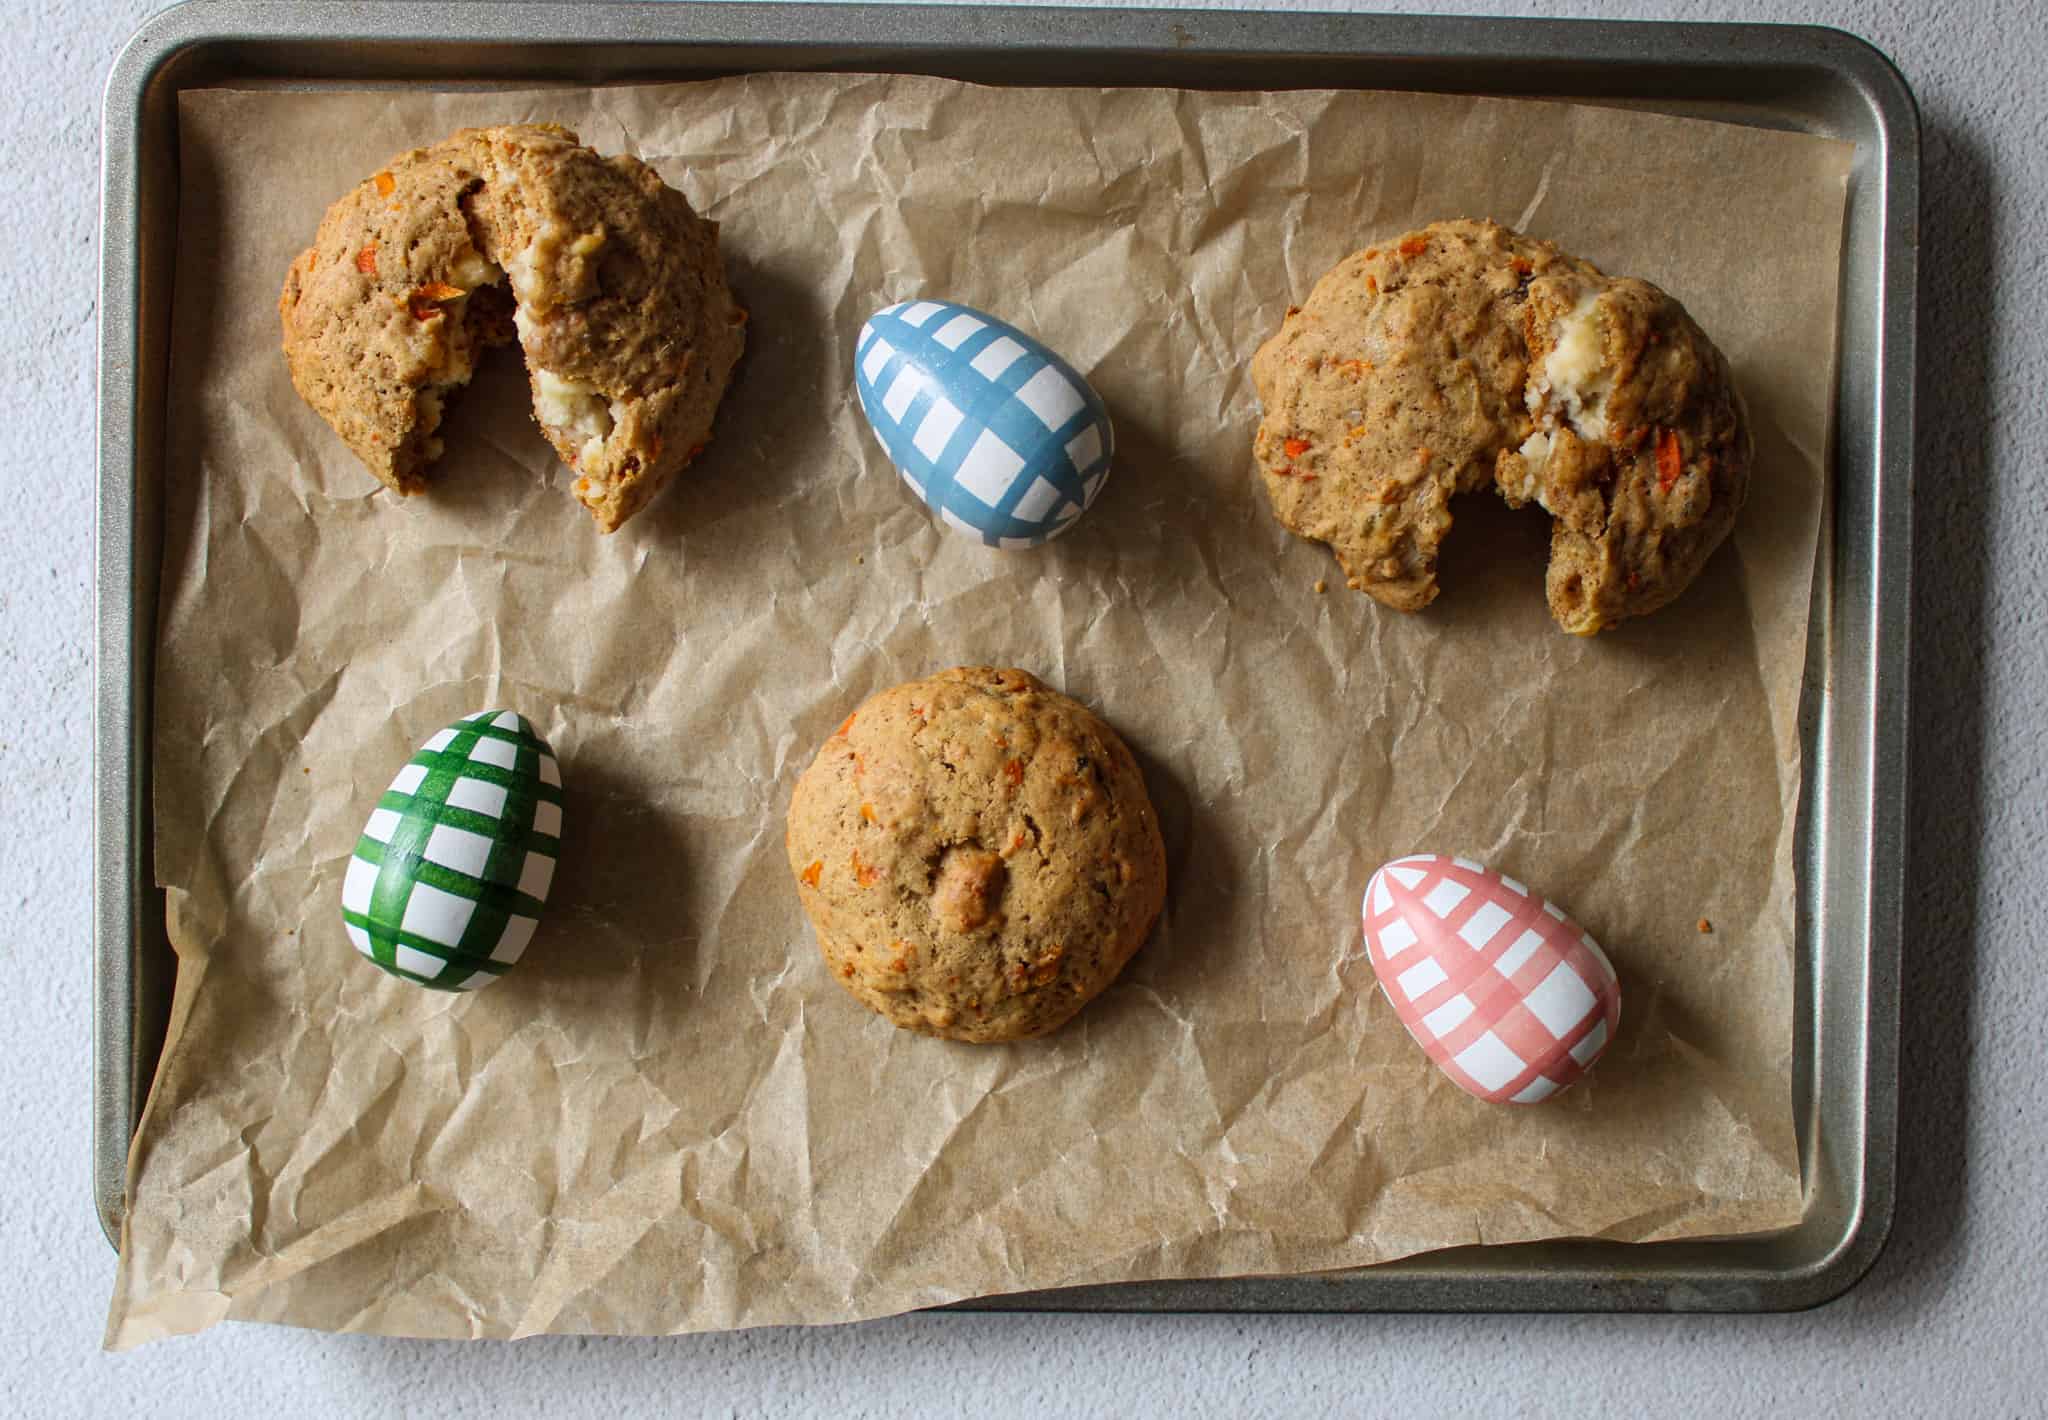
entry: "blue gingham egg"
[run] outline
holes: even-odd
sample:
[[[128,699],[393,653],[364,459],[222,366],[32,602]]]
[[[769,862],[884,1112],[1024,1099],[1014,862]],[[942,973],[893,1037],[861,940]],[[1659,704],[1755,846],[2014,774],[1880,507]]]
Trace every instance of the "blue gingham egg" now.
[[[949,525],[993,547],[1013,549],[1037,546],[1067,530],[1096,498],[1107,478],[1113,452],[1113,428],[1100,397],[1068,363],[1030,335],[983,312],[945,301],[916,300],[878,310],[863,326],[855,349],[855,384],[863,413],[904,480]]]

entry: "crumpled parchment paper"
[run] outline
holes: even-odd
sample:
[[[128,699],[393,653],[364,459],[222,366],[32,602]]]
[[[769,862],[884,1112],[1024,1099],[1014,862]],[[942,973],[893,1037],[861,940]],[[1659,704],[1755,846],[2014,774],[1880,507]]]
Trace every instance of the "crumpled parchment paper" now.
[[[208,91],[185,94],[155,771],[156,855],[180,963],[172,1036],[137,1143],[109,1342],[123,1346],[232,1317],[431,1337],[671,1331],[869,1317],[970,1296],[1092,1281],[1343,1268],[1449,1245],[1585,1234],[1636,1241],[1768,1229],[1796,1221],[1802,1203],[1790,1104],[1796,719],[1828,435],[1846,146],[1809,137],[1599,108],[1420,95],[991,89],[917,77],[759,75],[687,86],[509,93]],[[1481,495],[1460,504],[1436,607],[1406,618],[1345,590],[1327,553],[1278,529],[1251,470],[1249,355],[1326,267],[1357,246],[1454,214],[1497,217],[1677,293],[1731,356],[1757,424],[1760,472],[1738,532],[1679,605],[1590,642],[1554,630],[1541,594],[1547,520]],[[404,502],[382,492],[289,387],[273,308],[283,272],[332,199],[395,153],[473,122],[560,120],[604,151],[637,150],[717,218],[751,341],[707,455],[622,534],[597,537],[528,415],[516,353],[499,355],[457,405],[434,495]],[[878,688],[958,662],[1024,666],[1099,709],[1135,747],[1162,815],[1172,878],[1167,916],[1120,982],[1056,1037],[975,1048],[897,1033],[826,979],[780,846],[792,780],[847,710]],[[344,862],[377,794],[418,741],[461,712],[518,707],[553,740],[567,775],[567,838],[548,916],[518,972],[478,996],[436,996],[384,977],[348,949],[337,905]],[[1479,1104],[1439,1077],[1378,995],[1358,943],[1357,897],[1375,864],[1414,849],[1471,854],[1565,902],[1606,946],[1625,984],[1620,1037],[1587,1083],[1534,1110]],[[850,396],[852,343],[867,312],[918,292],[965,301],[1024,325],[1089,374],[1117,421],[1117,470],[1077,530],[1036,553],[996,553],[940,528],[889,468]]]

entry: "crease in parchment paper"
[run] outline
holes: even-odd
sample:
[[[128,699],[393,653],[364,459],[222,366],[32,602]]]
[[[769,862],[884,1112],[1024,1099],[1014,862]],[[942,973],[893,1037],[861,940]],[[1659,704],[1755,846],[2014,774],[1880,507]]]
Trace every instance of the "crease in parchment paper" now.
[[[1451,1245],[1579,1235],[1638,1240],[1735,1234],[1790,1224],[1802,1204],[1791,1105],[1797,711],[1827,443],[1846,146],[1805,136],[1569,105],[1421,95],[992,89],[908,76],[758,75],[682,86],[502,93],[198,91],[184,95],[155,752],[156,859],[181,967],[170,1042],[136,1144],[108,1341],[121,1347],[235,1318],[419,1336],[668,1331],[865,1318],[967,1297],[1078,1283],[1342,1269]],[[1542,598],[1546,521],[1481,497],[1459,502],[1436,606],[1405,618],[1345,590],[1328,554],[1279,530],[1250,469],[1250,354],[1336,259],[1428,220],[1459,215],[1521,219],[1586,258],[1672,289],[1729,353],[1758,427],[1757,491],[1732,541],[1675,607],[1588,642],[1555,631]],[[647,158],[716,219],[750,343],[705,456],[617,537],[594,535],[531,420],[516,352],[495,353],[453,407],[432,494],[402,502],[382,492],[288,386],[273,309],[283,272],[331,200],[396,153],[469,123],[554,120]],[[1098,708],[1132,743],[1161,816],[1171,878],[1166,916],[1119,982],[1050,1040],[975,1048],[895,1032],[824,974],[782,861],[791,782],[849,708],[882,687],[956,663],[1019,664]],[[1610,951],[1623,980],[1622,1028],[1600,1068],[1542,1109],[1505,1109],[1466,1098],[1406,1039],[1359,951],[1356,896],[1377,863],[1415,849],[1472,853],[1567,903]],[[497,704],[533,717],[565,766],[566,834],[549,914],[518,971],[474,997],[426,994],[361,964],[340,933],[339,879],[373,799],[420,740],[459,714]],[[919,292],[963,301],[1028,327],[1089,375],[1117,421],[1118,462],[1099,502],[1069,536],[1028,554],[989,551],[939,527],[888,466],[850,398],[853,340],[871,310]]]

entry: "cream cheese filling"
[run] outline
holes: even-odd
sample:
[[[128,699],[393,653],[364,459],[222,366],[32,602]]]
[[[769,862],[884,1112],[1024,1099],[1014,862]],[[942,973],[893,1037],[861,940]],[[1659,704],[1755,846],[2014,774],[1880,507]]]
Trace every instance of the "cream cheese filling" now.
[[[542,423],[564,443],[573,444],[579,452],[574,461],[586,475],[600,458],[617,422],[610,404],[599,390],[536,365],[533,369],[536,413]],[[530,362],[538,343],[538,278],[546,265],[554,261],[565,244],[572,255],[586,257],[595,253],[605,242],[604,230],[580,234],[558,222],[550,222],[537,229],[527,244],[509,257],[503,266],[515,296],[514,326]]]
[[[1608,430],[1603,406],[1612,389],[1613,373],[1604,361],[1596,297],[1590,293],[1581,297],[1572,310],[1558,320],[1554,329],[1552,347],[1528,384],[1525,396],[1530,413],[1541,416],[1554,401],[1554,407],[1583,439],[1603,442]]]
[[[615,421],[607,401],[595,387],[564,378],[547,369],[535,368],[534,376],[536,414],[549,429],[579,444],[582,462],[588,463],[599,456],[614,427]]]
[[[1531,434],[1517,450],[1524,463],[1524,474],[1517,494],[1523,502],[1534,500],[1547,511],[1553,511],[1544,496],[1546,484],[1542,476],[1552,451],[1553,440],[1550,434],[1540,430]]]
[[[484,286],[497,284],[503,277],[503,273],[473,248],[466,251],[452,264],[450,272],[453,283],[468,291]]]

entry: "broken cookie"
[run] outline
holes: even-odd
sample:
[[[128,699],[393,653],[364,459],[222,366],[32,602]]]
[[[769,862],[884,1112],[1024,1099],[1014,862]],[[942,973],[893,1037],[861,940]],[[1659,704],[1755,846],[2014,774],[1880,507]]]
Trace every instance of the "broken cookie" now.
[[[1450,220],[1355,254],[1333,268],[1254,357],[1251,373],[1265,412],[1253,451],[1275,514],[1291,532],[1331,544],[1351,586],[1398,610],[1417,611],[1436,598],[1438,549],[1452,522],[1451,497],[1493,486],[1514,506],[1537,502],[1554,517],[1547,595],[1553,616],[1563,629],[1583,636],[1662,607],[1681,593],[1727,535],[1747,494],[1753,455],[1747,421],[1726,360],[1674,299],[1645,281],[1612,278],[1554,246],[1489,222]]]
[[[447,399],[469,380],[481,349],[517,338],[525,354],[537,418],[557,453],[576,473],[573,490],[603,532],[618,529],[701,450],[744,340],[744,317],[725,283],[715,224],[698,216],[684,197],[635,157],[602,158],[558,126],[519,125],[463,131],[437,145],[403,154],[330,207],[312,246],[292,263],[280,299],[284,347],[294,386],[380,480],[401,495],[425,490],[425,470],[441,452],[439,430]]]

